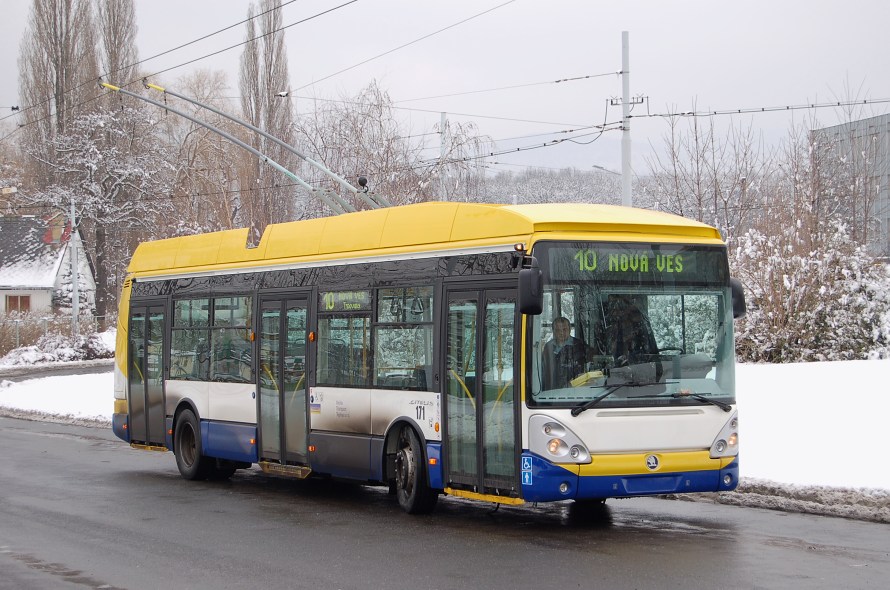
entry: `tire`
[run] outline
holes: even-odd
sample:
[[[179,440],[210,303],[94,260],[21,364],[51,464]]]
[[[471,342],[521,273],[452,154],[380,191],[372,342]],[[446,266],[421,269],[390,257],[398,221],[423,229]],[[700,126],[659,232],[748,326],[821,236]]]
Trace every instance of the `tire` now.
[[[236,466],[227,461],[217,459],[217,460],[211,462],[207,475],[207,479],[214,481],[224,481],[230,479],[237,469]]]
[[[605,498],[594,498],[590,499],[575,500],[569,507],[569,516],[572,521],[589,525],[595,525],[609,522],[610,517],[610,513],[607,507]]]
[[[401,427],[398,437],[398,446],[395,459],[395,481],[396,495],[399,503],[403,510],[410,514],[425,514],[433,511],[438,499],[438,494],[428,486],[423,450],[419,439],[413,428],[407,425]]]
[[[211,460],[203,456],[199,422],[191,409],[185,409],[177,418],[174,437],[174,452],[178,469],[182,477],[187,480],[205,480],[210,473],[212,466]]]

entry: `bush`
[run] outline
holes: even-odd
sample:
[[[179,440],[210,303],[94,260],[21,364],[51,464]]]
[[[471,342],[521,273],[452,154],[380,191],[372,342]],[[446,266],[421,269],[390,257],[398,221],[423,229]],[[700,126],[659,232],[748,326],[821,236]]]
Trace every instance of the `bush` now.
[[[70,337],[57,334],[52,334],[39,337],[36,345],[17,348],[0,358],[0,365],[27,365],[46,362],[65,362],[113,358],[114,354],[113,339],[105,339],[102,335],[94,333],[88,336],[79,336],[74,342]]]

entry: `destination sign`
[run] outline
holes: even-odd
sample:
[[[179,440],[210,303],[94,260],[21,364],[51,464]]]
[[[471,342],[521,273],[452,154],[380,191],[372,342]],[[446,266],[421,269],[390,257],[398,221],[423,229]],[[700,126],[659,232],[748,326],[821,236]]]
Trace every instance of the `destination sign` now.
[[[699,246],[592,243],[557,244],[549,243],[536,245],[535,254],[550,279],[562,281],[584,281],[595,280],[610,283],[660,284],[665,283],[724,285],[728,284],[728,272],[725,248]]]
[[[335,292],[321,292],[319,295],[320,311],[325,313],[363,311],[371,311],[371,296],[369,291],[337,291]]]

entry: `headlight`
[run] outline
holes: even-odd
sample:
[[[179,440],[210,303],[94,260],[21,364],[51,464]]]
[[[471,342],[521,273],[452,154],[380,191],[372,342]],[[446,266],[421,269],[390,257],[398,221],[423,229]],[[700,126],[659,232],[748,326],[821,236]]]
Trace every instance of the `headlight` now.
[[[735,412],[726,423],[718,434],[711,446],[710,453],[710,458],[718,458],[729,457],[738,455],[738,416]]]
[[[589,451],[583,441],[572,431],[554,418],[539,414],[529,417],[528,442],[530,451],[544,458],[549,459],[557,463],[568,463],[581,464],[590,463],[591,459]]]
[[[568,446],[563,440],[556,438],[549,440],[547,448],[548,452],[552,455],[559,457],[565,456],[568,452]]]

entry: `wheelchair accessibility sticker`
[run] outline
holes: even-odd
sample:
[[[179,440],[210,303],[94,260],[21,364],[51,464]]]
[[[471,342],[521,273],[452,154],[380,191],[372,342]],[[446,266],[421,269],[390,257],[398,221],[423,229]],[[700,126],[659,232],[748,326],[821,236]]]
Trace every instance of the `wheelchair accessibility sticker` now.
[[[524,455],[521,459],[521,473],[522,485],[532,485],[533,481],[532,470],[532,458]]]

